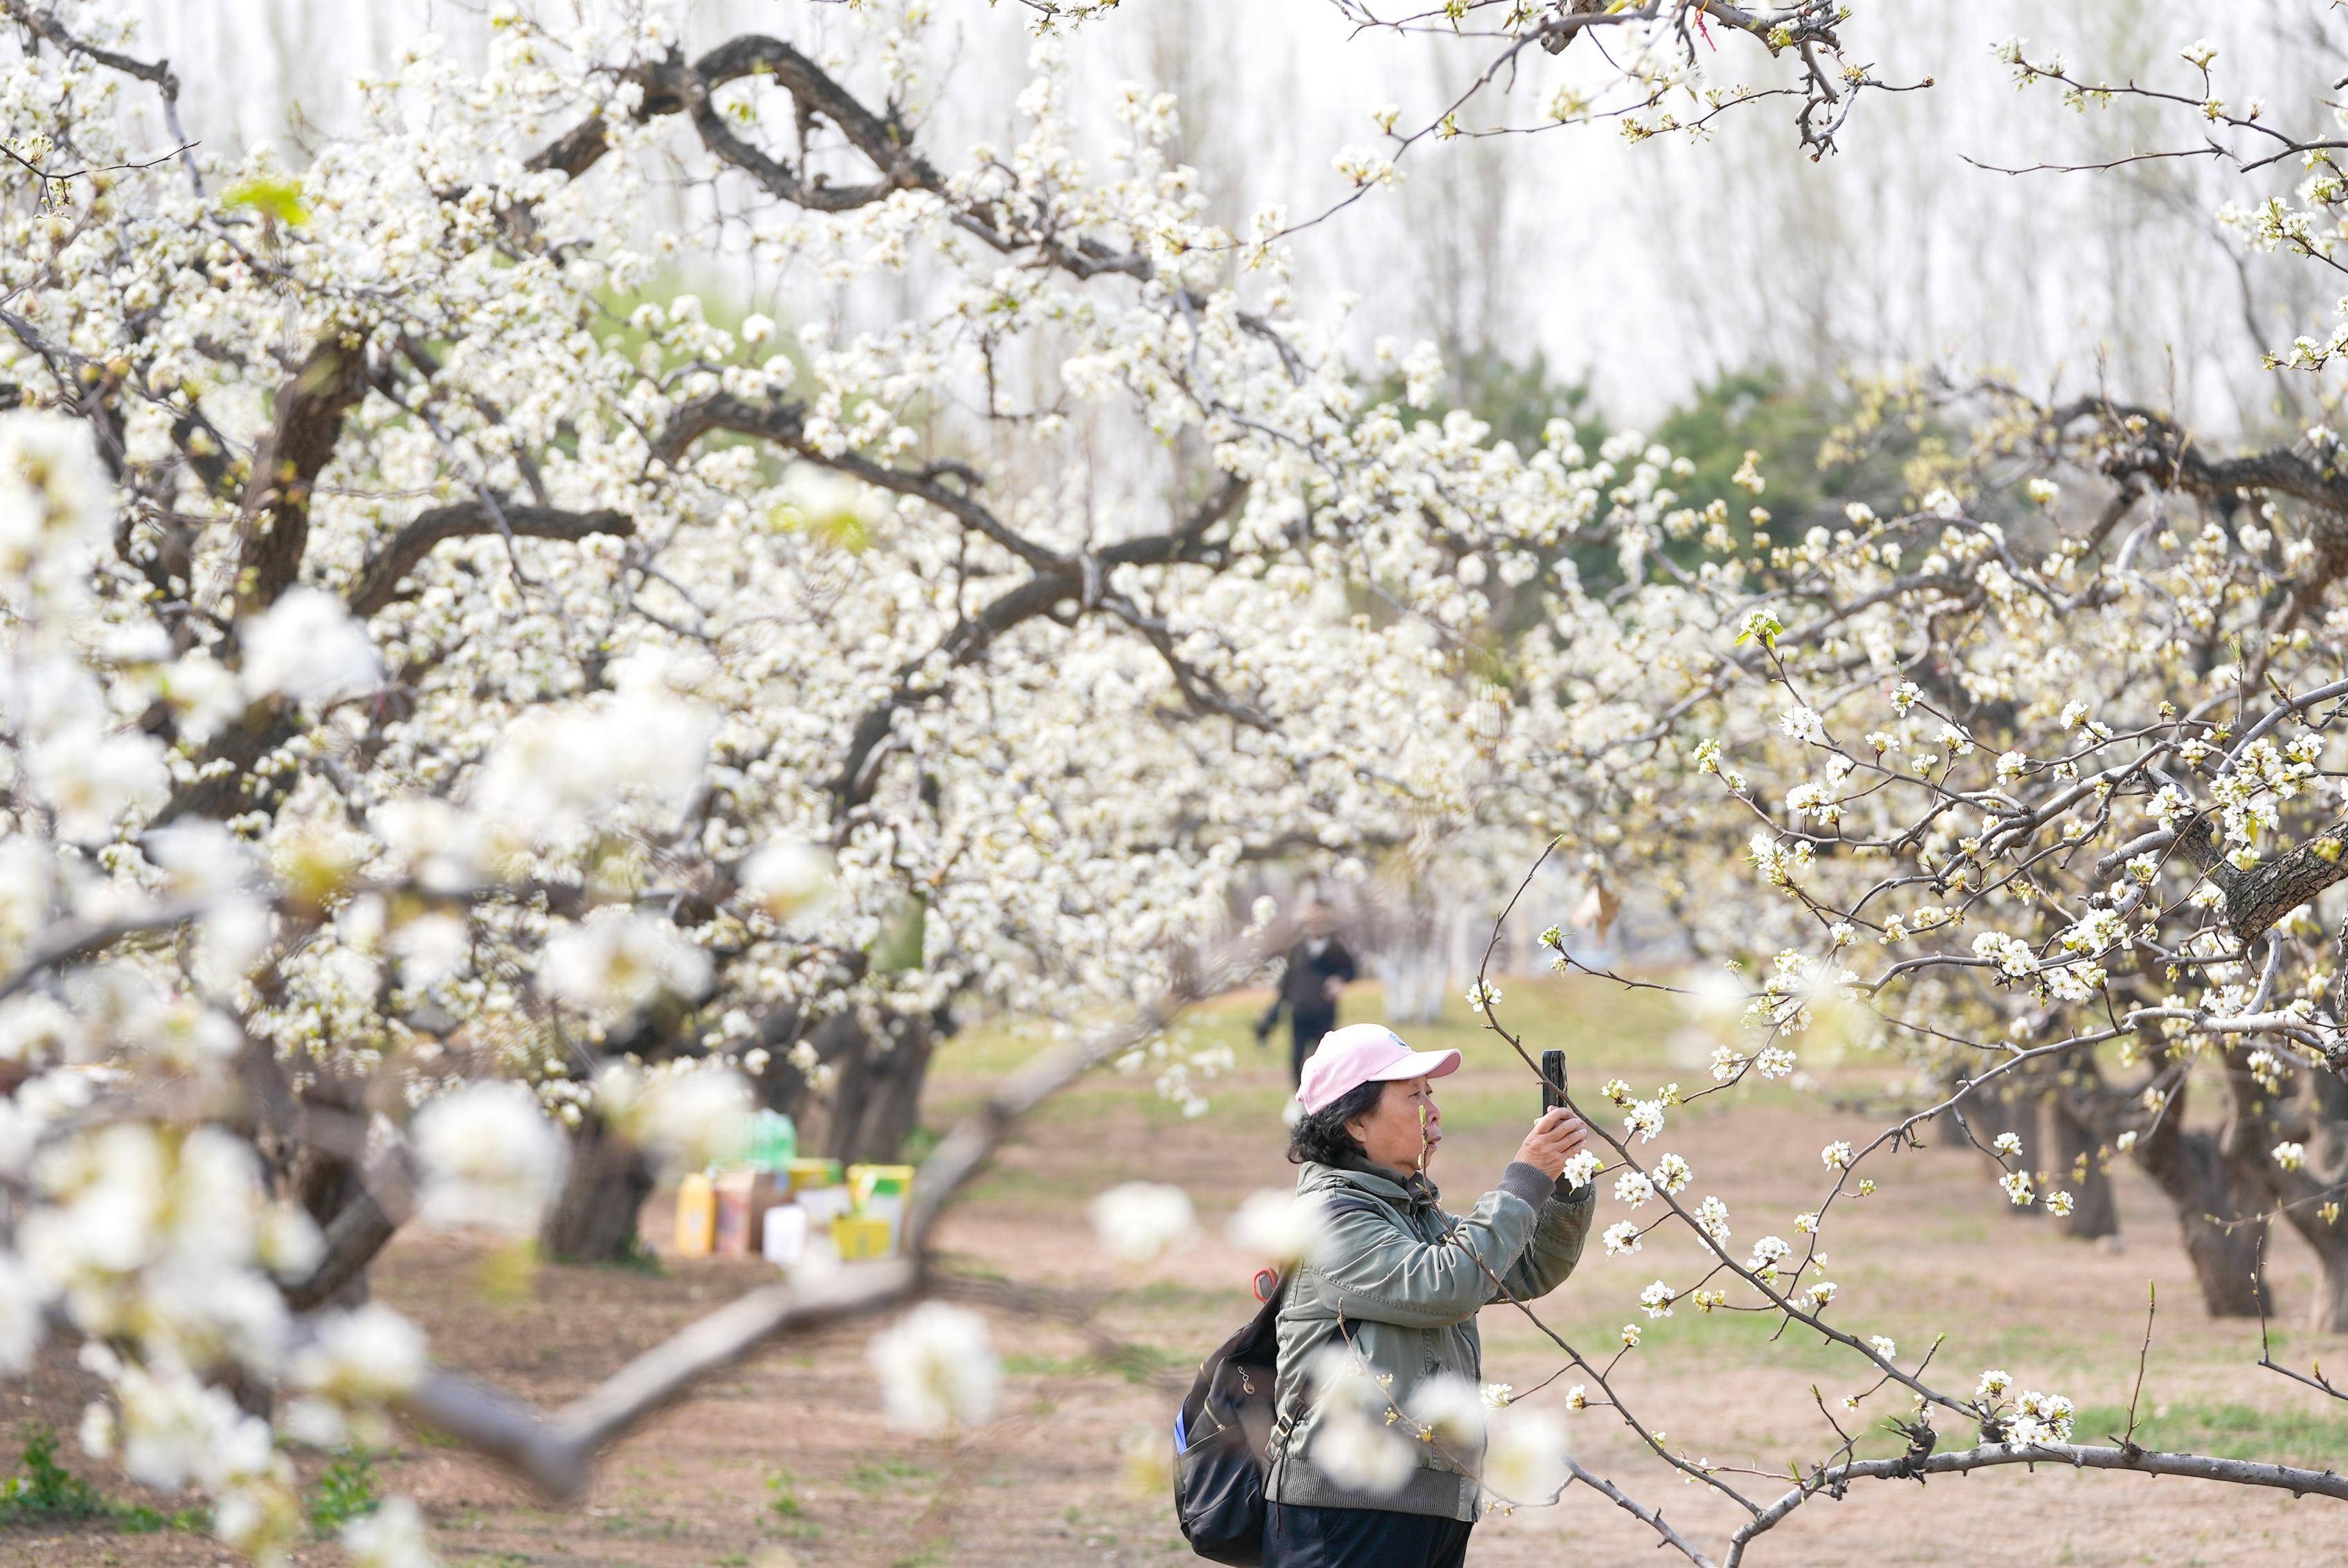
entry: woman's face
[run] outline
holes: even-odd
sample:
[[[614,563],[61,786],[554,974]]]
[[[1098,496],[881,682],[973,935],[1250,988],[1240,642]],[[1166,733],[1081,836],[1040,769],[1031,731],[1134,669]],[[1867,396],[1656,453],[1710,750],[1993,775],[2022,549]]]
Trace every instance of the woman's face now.
[[[1425,1171],[1441,1140],[1440,1119],[1429,1077],[1385,1082],[1380,1099],[1370,1112],[1347,1123],[1347,1128],[1361,1144],[1369,1161],[1397,1171]]]

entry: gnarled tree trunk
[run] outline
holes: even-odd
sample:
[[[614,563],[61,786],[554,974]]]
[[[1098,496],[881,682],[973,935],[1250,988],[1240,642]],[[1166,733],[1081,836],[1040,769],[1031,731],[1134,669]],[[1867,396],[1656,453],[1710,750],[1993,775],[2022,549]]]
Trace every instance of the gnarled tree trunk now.
[[[2258,1130],[2270,1146],[2286,1137],[2304,1142],[2306,1164],[2301,1171],[2286,1171],[2271,1163],[2263,1167],[2281,1213],[2317,1255],[2322,1274],[2309,1317],[2310,1327],[2323,1333],[2348,1332],[2348,1213],[2343,1213],[2343,1180],[2348,1178],[2348,1084],[2330,1071],[2300,1071],[2305,1092],[2290,1106],[2288,1120],[2277,1116]]]
[[[2048,1136],[2048,1177],[2054,1186],[2069,1191],[2074,1199],[2071,1213],[2061,1222],[2065,1236],[2091,1241],[2119,1235],[2120,1226],[2116,1197],[2104,1151],[2107,1148],[2093,1110],[2101,1085],[2092,1057],[2066,1071],[2045,1102],[2044,1121]]]
[[[600,1120],[592,1118],[570,1140],[570,1161],[562,1188],[541,1222],[539,1241],[546,1255],[569,1263],[616,1263],[638,1253],[638,1217],[655,1183],[649,1163],[635,1147],[610,1133]]]
[[[883,1012],[870,1018],[853,1012],[835,1015],[817,1023],[806,1037],[821,1065],[838,1069],[829,1091],[819,1095],[778,1049],[759,1088],[767,1103],[791,1115],[798,1125],[800,1146],[849,1162],[893,1161],[918,1123],[921,1093],[935,1046],[952,1028],[942,1011],[934,1016]],[[780,1037],[789,1038],[797,1032],[783,1019]]]
[[[2026,1162],[2036,1156],[2040,1148],[2040,1091],[2008,1074],[1988,1084],[1966,1088],[1951,1105],[1946,1137],[1957,1145],[1973,1144],[1985,1150],[1993,1148],[2000,1135],[2010,1132],[2021,1140]],[[2027,1220],[2041,1212],[2035,1204],[2016,1204],[1999,1200],[1998,1208],[2012,1216]]]
[[[2157,1129],[2136,1145],[2137,1162],[2153,1177],[2176,1208],[2184,1244],[2209,1311],[2216,1316],[2253,1316],[2272,1302],[2262,1273],[2262,1250],[2268,1226],[2266,1195],[2256,1184],[2244,1181],[2235,1163],[2225,1157],[2218,1136],[2180,1127],[2183,1105],[2171,1105]]]

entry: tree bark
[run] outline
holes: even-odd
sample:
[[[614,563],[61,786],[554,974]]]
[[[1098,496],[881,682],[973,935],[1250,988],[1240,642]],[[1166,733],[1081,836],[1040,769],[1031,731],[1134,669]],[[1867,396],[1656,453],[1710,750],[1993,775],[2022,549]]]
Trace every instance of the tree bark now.
[[[845,1161],[893,1161],[918,1124],[921,1095],[936,1044],[953,1031],[952,1019],[942,1010],[932,1016],[881,1013],[875,1021],[855,1013],[835,1015],[819,1021],[803,1035],[821,1066],[838,1071],[829,1092],[819,1094],[803,1073],[788,1062],[788,1050],[803,1037],[798,1016],[786,1012],[771,1017],[762,1034],[771,1053],[770,1065],[757,1087],[764,1103],[794,1118],[802,1150],[827,1154]]]
[[[2065,1236],[2087,1241],[2119,1235],[2120,1226],[2114,1188],[2102,1152],[2106,1145],[2096,1123],[2082,1102],[2091,1094],[2096,1076],[2091,1057],[2075,1072],[2078,1081],[2059,1085],[2046,1099],[2044,1120],[2049,1138],[2049,1179],[2051,1183],[2072,1193],[2073,1212],[2061,1222]]]
[[[2184,1244],[2209,1311],[2216,1316],[2250,1316],[2272,1305],[2260,1260],[2269,1222],[2262,1216],[2267,1207],[2265,1194],[2246,1181],[2222,1151],[2217,1136],[2178,1128],[2184,1106],[2172,1104],[2158,1129],[2137,1145],[2137,1162],[2155,1179],[2176,1208]]]
[[[570,1139],[570,1161],[563,1186],[542,1220],[539,1237],[541,1249],[551,1259],[567,1263],[608,1264],[623,1262],[639,1253],[639,1215],[655,1183],[649,1163],[637,1149],[610,1132],[599,1119],[590,1118],[584,1129]]]
[[[308,1279],[294,1283],[286,1292],[289,1305],[300,1312],[324,1306],[355,1307],[368,1300],[367,1268],[396,1227],[371,1191],[355,1150],[327,1147],[324,1141],[282,1136],[261,1140],[275,1193],[302,1209],[323,1233],[324,1248],[319,1264]],[[365,1113],[364,1086],[345,1078],[322,1078],[301,1090],[301,1101],[320,1112],[360,1122]]]
[[[826,1021],[813,1037],[819,1057],[840,1069],[830,1094],[820,1102],[808,1099],[800,1119],[810,1124],[814,1146],[844,1161],[893,1161],[919,1121],[921,1091],[940,1031],[935,1021],[923,1016],[881,1014],[874,1029],[847,1014]]]
[[[2260,1134],[2274,1133],[2267,1147],[2287,1136],[2304,1142],[2307,1163],[2302,1171],[2287,1172],[2270,1162],[2261,1168],[2274,1190],[2271,1201],[2317,1255],[2322,1277],[2311,1305],[2310,1326],[2322,1333],[2348,1332],[2348,1225],[2342,1224],[2343,1175],[2348,1172],[2348,1085],[2328,1071],[2300,1071],[2294,1075],[2303,1080],[2303,1094],[2294,1099],[2288,1121],[2271,1118]]]
[[[2002,1133],[2012,1132],[2023,1142],[2025,1165],[2041,1152],[2039,1091],[2007,1076],[1990,1084],[1966,1089],[1951,1107],[1950,1141],[1962,1145],[1971,1141],[1988,1150]],[[2037,1204],[2014,1204],[1999,1199],[1998,1207],[2011,1216],[2026,1220],[2040,1213]]]
[[[2348,1234],[2343,1234],[2338,1224],[2326,1225],[2317,1222],[2299,1222],[2295,1226],[2316,1252],[2321,1268],[2321,1278],[2311,1305],[2309,1326],[2319,1333],[2348,1333]]]

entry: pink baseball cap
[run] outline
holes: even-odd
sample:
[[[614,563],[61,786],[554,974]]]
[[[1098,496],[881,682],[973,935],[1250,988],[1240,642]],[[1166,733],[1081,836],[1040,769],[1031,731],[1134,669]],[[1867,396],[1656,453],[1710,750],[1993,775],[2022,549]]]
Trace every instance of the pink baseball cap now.
[[[1449,1075],[1458,1069],[1462,1058],[1457,1048],[1424,1053],[1413,1051],[1393,1030],[1384,1026],[1365,1023],[1344,1026],[1325,1034],[1303,1067],[1301,1084],[1295,1097],[1307,1113],[1318,1112],[1362,1084]]]

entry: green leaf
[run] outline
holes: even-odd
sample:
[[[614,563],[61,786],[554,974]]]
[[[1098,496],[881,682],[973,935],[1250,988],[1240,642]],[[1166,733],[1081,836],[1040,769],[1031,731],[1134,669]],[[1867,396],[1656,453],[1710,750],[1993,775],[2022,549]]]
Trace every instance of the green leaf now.
[[[224,208],[248,207],[272,222],[295,227],[305,222],[309,214],[302,200],[301,180],[292,175],[257,176],[230,188],[221,198]]]

